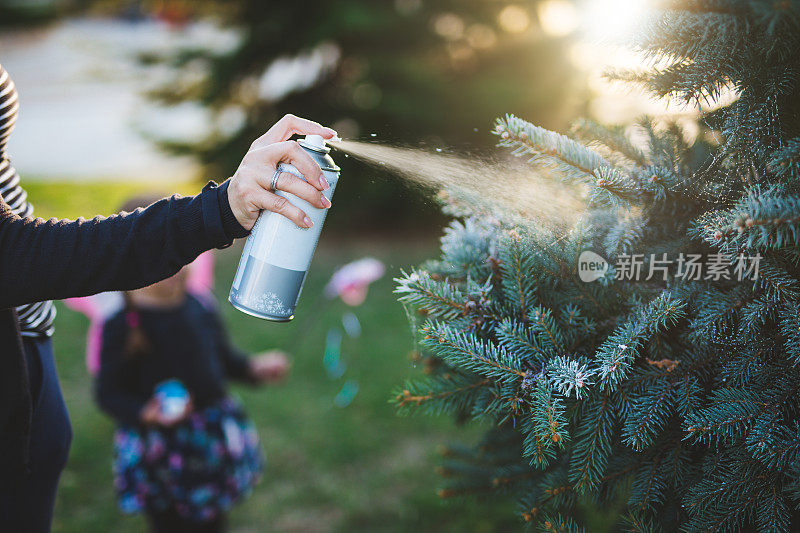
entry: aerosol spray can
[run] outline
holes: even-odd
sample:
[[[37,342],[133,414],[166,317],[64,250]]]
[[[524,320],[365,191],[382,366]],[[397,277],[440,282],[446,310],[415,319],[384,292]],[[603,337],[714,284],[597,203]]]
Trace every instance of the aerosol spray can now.
[[[277,191],[278,195],[283,196],[306,213],[313,223],[312,228],[302,228],[282,215],[267,211],[262,212],[247,239],[229,297],[231,304],[242,312],[261,318],[276,321],[291,321],[328,209],[320,209],[290,193]],[[339,179],[339,169],[329,155],[329,149],[321,136],[310,135],[297,142],[320,166],[330,187],[323,193],[330,201]],[[281,163],[280,169],[304,179],[303,175],[292,165]]]

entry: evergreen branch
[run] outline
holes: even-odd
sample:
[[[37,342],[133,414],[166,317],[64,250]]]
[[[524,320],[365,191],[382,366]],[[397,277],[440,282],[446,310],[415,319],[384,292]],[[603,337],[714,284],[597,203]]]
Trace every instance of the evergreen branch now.
[[[747,436],[745,445],[755,459],[759,460],[767,468],[777,470],[783,470],[796,461],[800,455],[800,423],[796,422],[790,428],[782,424],[772,416],[766,416],[759,419]]]
[[[526,296],[531,289],[528,285],[533,278],[524,275],[531,271],[523,266],[523,259],[519,247],[519,239],[512,239],[512,248],[515,253],[512,256],[511,266],[513,275],[515,291],[518,297],[519,312],[522,317],[526,316],[528,303]]]
[[[502,383],[515,382],[525,375],[518,358],[508,353],[502,348],[454,329],[444,324],[428,321],[421,331],[426,335],[421,344],[453,366],[475,372],[486,377],[495,379]]]
[[[666,206],[671,206],[669,200],[677,201],[677,197],[681,199],[683,203],[689,202],[690,207],[698,202],[697,196],[702,195],[702,191],[697,191],[698,183],[687,183],[688,179],[683,179],[676,173],[674,169],[657,166],[650,166],[643,170],[637,177],[642,184],[643,193],[649,194],[652,198],[655,207],[660,204]]]
[[[399,295],[398,299],[403,303],[412,305],[425,310],[428,317],[451,320],[464,315],[466,310],[465,297],[455,285],[446,281],[437,283],[427,272],[414,270],[409,275],[402,271],[402,276],[393,280],[398,284],[394,292]]]
[[[540,531],[547,533],[585,533],[585,529],[575,523],[571,517],[558,514],[547,515],[540,521],[539,526]]]
[[[587,337],[591,337],[596,333],[597,325],[591,318],[584,317],[580,309],[573,304],[567,304],[559,314],[558,321],[565,337],[566,345],[567,349],[572,349],[576,345],[583,343]]]
[[[539,478],[537,483],[528,487],[526,493],[520,500],[521,513],[523,518],[526,522],[536,522],[541,525],[540,518],[549,511],[558,509],[565,510],[572,509],[575,501],[575,496],[572,486],[566,479],[563,468],[558,465],[549,469]]]
[[[656,453],[655,457],[651,458],[643,467],[639,469],[633,483],[631,494],[628,504],[635,507],[640,511],[644,511],[655,506],[663,502],[663,496],[666,489],[666,484],[660,475],[659,468],[664,455]]]
[[[759,263],[758,277],[755,280],[755,288],[762,290],[766,298],[775,302],[786,301],[798,301],[800,298],[800,282],[796,279],[782,266],[775,261],[770,259],[765,259]]]
[[[615,152],[620,154],[638,166],[645,167],[649,165],[649,161],[643,151],[637,147],[625,136],[620,127],[609,128],[589,119],[578,119],[573,125],[573,130],[580,139],[589,142],[595,142],[603,145]]]
[[[632,512],[623,517],[623,524],[626,526],[629,533],[662,533],[663,529],[659,525],[655,524],[648,518],[640,513]]]
[[[632,414],[627,419],[623,432],[624,442],[637,451],[641,451],[654,443],[654,439],[665,427],[674,408],[674,392],[673,385],[665,380],[658,380],[647,389],[646,393],[634,401]]]
[[[742,325],[742,338],[755,340],[768,325],[777,321],[782,306],[780,301],[761,297],[754,300],[743,307],[741,315]]]
[[[592,379],[596,371],[588,369],[588,362],[582,358],[578,360],[572,359],[562,356],[558,356],[551,360],[547,365],[544,372],[550,385],[561,394],[566,397],[570,397],[574,394],[576,399],[580,400],[587,390],[586,388],[593,383]]]
[[[532,272],[536,272],[540,271],[545,272],[547,276],[540,275],[536,277],[541,281],[548,276],[551,283],[561,280],[567,279],[571,284],[572,288],[576,289],[580,294],[577,300],[584,300],[589,302],[594,306],[598,313],[603,313],[607,308],[596,299],[588,289],[588,285],[577,278],[575,264],[567,262],[562,255],[556,253],[552,250],[552,246],[542,246],[535,243],[529,243],[534,247],[557,267],[557,271],[546,262],[542,261],[538,261]],[[567,278],[566,273],[573,274]],[[614,287],[615,291],[619,290]]]
[[[498,476],[492,479],[492,483],[494,487],[504,486],[508,486],[524,480],[529,479],[541,474],[541,472],[532,470],[531,471],[523,472],[514,475],[510,475]]]
[[[453,220],[445,229],[441,241],[442,261],[448,265],[450,270],[454,268],[464,278],[471,277],[478,279],[485,279],[486,269],[485,260],[493,254],[499,232],[499,228],[484,217],[473,217],[462,220]]]
[[[759,500],[755,507],[756,517],[756,526],[759,531],[790,531],[792,520],[792,514],[783,496],[781,488],[774,484],[772,487],[761,492]]]
[[[590,205],[595,206],[615,208],[628,208],[641,199],[642,189],[636,181],[628,174],[611,167],[602,167],[597,169],[593,173],[597,178],[590,190]]]
[[[763,467],[758,463],[743,457],[726,455],[715,459],[713,463],[708,465],[709,471],[700,481],[692,486],[686,495],[684,506],[691,519],[686,527],[698,531],[724,531],[735,529],[736,525],[747,520],[752,515],[754,503],[758,500],[759,494],[765,487],[766,476]]]
[[[779,179],[789,182],[796,182],[800,177],[800,138],[795,138],[787,141],[785,146],[775,151],[767,164],[767,168],[773,171]]]
[[[695,303],[698,309],[694,318],[691,322],[692,336],[698,338],[714,337],[722,334],[736,324],[742,309],[753,296],[752,292],[749,288],[738,286],[728,292],[715,289],[711,289],[705,292]]]
[[[552,390],[539,381],[534,392],[531,415],[526,424],[525,431],[526,436],[523,447],[523,456],[531,458],[531,465],[542,467],[546,466],[555,456],[556,448],[562,449],[569,437],[567,430],[567,421],[564,415],[565,408],[561,401],[552,394]]]
[[[601,482],[606,483],[613,480],[623,477],[635,471],[642,465],[643,461],[639,460],[627,467],[609,474],[605,475],[601,480]]]
[[[690,413],[685,417],[684,428],[687,439],[691,438],[696,442],[712,442],[730,445],[740,440],[750,427],[755,418],[761,414],[768,405],[766,402],[756,399],[755,394],[747,390],[727,388],[715,390],[713,400],[709,407]]]
[[[604,390],[615,391],[626,376],[643,343],[657,332],[662,332],[675,324],[685,316],[685,303],[666,292],[658,297],[642,308],[624,324],[618,328],[602,343],[595,356],[599,366],[600,383]]]
[[[562,172],[567,179],[585,179],[591,177],[591,181],[596,181],[599,177],[595,171],[602,167],[612,167],[612,165],[598,154],[566,136],[535,126],[510,114],[505,117],[497,119],[495,133],[501,137],[500,145],[513,148],[513,154],[518,155],[526,154],[531,156],[530,161],[543,163]]]
[[[507,299],[512,302],[518,310],[519,316],[525,318],[529,307],[535,300],[537,277],[529,275],[535,271],[537,266],[531,251],[532,246],[522,246],[524,240],[515,232],[510,234],[500,250],[501,270],[504,282],[502,286]]]
[[[409,408],[419,408],[423,403],[428,407],[428,411],[436,413],[461,410],[467,402],[465,398],[457,399],[453,401],[455,396],[465,396],[465,393],[470,392],[490,384],[491,380],[487,379],[471,382],[463,377],[456,378],[449,376],[448,378],[438,377],[426,381],[425,386],[429,392],[424,392],[421,387],[412,383],[407,384],[407,388],[396,394],[393,402],[402,413]]]
[[[722,532],[732,530],[739,527],[741,523],[753,514],[755,504],[761,497],[761,493],[754,492],[748,499],[737,501],[731,512],[724,512],[718,513],[716,521],[711,524],[710,531],[718,531]]]
[[[759,372],[764,372],[765,368],[773,368],[767,362],[769,355],[765,349],[757,346],[748,346],[751,344],[757,344],[755,340],[741,347],[739,353],[735,353],[723,366],[720,373],[724,380],[730,381],[730,387],[746,387],[752,384],[752,380],[756,377]]]
[[[531,330],[537,334],[537,339],[541,339],[544,346],[557,351],[563,350],[563,334],[553,318],[551,310],[540,306],[536,306],[529,312],[528,319],[530,323]]]
[[[787,358],[795,368],[800,362],[800,305],[795,302],[789,303],[788,301],[780,313],[780,330],[785,340],[784,343]]]
[[[620,217],[608,231],[604,240],[604,249],[610,258],[616,257],[621,254],[631,254],[636,246],[642,241],[648,221],[648,219],[638,216],[628,215],[624,217]]]
[[[690,228],[692,234],[721,249],[732,250],[768,250],[800,246],[800,197],[786,195],[774,187],[763,188],[754,186],[733,209],[707,213],[693,222]]]
[[[507,348],[510,352],[515,353],[523,360],[537,360],[542,361],[548,358],[552,355],[552,351],[542,348],[535,337],[530,335],[527,328],[510,318],[506,318],[496,326],[494,332],[500,344]]]
[[[603,393],[586,401],[583,415],[578,425],[570,465],[569,479],[578,492],[585,493],[595,490],[602,480],[611,450],[611,440],[613,433],[614,418],[611,403],[607,394]]]
[[[676,394],[676,408],[679,414],[685,417],[690,413],[695,411],[699,404],[699,399],[701,395],[701,390],[697,379],[693,376],[687,376],[679,382]]]

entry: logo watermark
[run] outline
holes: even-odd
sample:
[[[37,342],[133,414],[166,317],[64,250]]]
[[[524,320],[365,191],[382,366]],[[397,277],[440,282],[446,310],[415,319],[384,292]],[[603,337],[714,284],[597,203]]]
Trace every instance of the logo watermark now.
[[[580,279],[584,282],[591,282],[601,278],[605,277],[609,269],[609,263],[600,255],[590,250],[585,250],[580,254],[578,264],[578,274]]]
[[[667,253],[659,254],[619,254],[613,266],[614,279],[624,281],[647,281],[656,280],[667,281],[670,277],[690,281],[757,280],[761,258],[760,253],[753,256],[742,254],[736,256],[720,253],[714,253],[706,255],[680,253],[677,257],[669,258]],[[606,277],[611,267],[610,263],[600,255],[590,250],[585,250],[580,255],[578,261],[578,275],[583,282],[592,282]]]

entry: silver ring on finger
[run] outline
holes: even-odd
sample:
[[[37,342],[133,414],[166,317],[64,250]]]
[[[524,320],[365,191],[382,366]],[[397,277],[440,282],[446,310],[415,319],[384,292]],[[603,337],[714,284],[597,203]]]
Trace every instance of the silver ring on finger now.
[[[278,180],[283,171],[279,166],[274,173],[271,180],[271,184],[270,187],[273,192],[277,192],[278,188],[277,186]]]

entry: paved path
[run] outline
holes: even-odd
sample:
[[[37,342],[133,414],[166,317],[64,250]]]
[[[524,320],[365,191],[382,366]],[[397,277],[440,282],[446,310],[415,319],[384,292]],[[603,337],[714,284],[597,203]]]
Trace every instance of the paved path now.
[[[134,24],[104,19],[77,19],[62,22],[44,29],[0,31],[0,61],[12,75],[18,87],[21,102],[20,117],[9,143],[9,152],[23,179],[150,179],[162,181],[184,180],[192,177],[195,167],[189,160],[176,158],[159,152],[135,129],[143,124],[157,131],[177,136],[191,136],[203,131],[207,119],[202,110],[187,105],[166,113],[146,103],[139,93],[160,73],[149,71],[145,77],[133,57],[138,50],[171,47],[188,40],[208,40],[209,26],[197,24],[184,32],[176,32],[159,23],[147,21]]]

